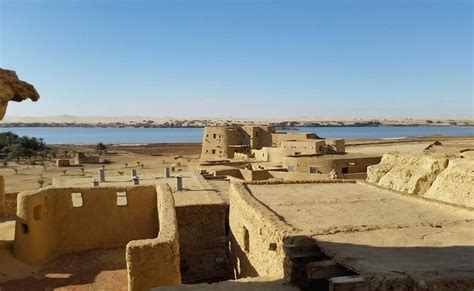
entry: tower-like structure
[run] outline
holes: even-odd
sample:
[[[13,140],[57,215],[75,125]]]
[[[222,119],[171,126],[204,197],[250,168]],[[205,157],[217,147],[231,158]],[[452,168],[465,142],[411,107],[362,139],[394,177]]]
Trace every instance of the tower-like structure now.
[[[201,160],[222,160],[232,158],[234,158],[235,153],[250,154],[252,149],[260,149],[264,146],[271,146],[272,142],[271,135],[275,130],[271,127],[251,126],[232,126],[228,127],[206,127],[204,130]]]

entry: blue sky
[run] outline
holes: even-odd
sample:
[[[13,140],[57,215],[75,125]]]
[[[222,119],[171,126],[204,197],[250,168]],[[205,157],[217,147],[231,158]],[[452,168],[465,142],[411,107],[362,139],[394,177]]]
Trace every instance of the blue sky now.
[[[355,1],[148,1],[17,1],[0,0],[0,67],[17,70],[21,78],[35,85],[42,97],[38,103],[23,103],[10,106],[8,115],[38,116],[59,115],[147,116],[158,117],[283,117],[346,118],[380,117],[395,118],[405,117],[422,118],[473,118],[473,5],[471,1]]]

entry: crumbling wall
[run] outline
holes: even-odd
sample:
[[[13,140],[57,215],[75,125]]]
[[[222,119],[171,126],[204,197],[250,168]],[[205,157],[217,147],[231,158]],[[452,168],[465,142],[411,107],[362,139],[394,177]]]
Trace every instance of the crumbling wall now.
[[[126,255],[128,279],[128,290],[135,291],[148,290],[154,287],[176,285],[181,284],[179,240],[177,220],[173,196],[168,185],[163,185],[156,188],[158,214],[156,218],[159,222],[159,232],[157,237],[153,239],[135,240],[128,242],[126,249]]]
[[[439,174],[434,181],[429,189],[422,195],[424,197],[462,206],[474,208],[474,159],[462,158],[456,158],[454,159],[450,159],[447,168],[441,172]]]
[[[328,153],[338,153],[340,154],[345,153],[345,140],[343,139],[325,139],[326,149]]]
[[[433,182],[438,174],[448,166],[448,157],[439,155],[419,155],[403,153],[389,153],[383,155],[381,162],[379,164],[368,167],[368,173],[367,181],[374,183],[386,188],[411,194],[416,194],[420,195],[426,192]]]
[[[264,276],[268,276],[278,278],[284,278],[289,272],[289,263],[285,253],[283,245],[289,231],[288,226],[282,222],[272,213],[256,200],[248,191],[243,183],[232,183],[230,189],[230,209],[229,220],[230,224],[231,260],[236,278]]]
[[[61,253],[103,247],[123,246],[130,241],[135,239],[154,238],[158,233],[156,191],[153,186],[140,186],[136,187],[71,188],[47,188],[36,191],[26,191],[18,194],[17,220],[15,232],[14,252],[16,257],[25,262],[36,264],[48,262]],[[127,205],[119,205],[118,192],[126,192]],[[72,193],[81,193],[76,195],[73,203]],[[78,199],[80,195],[83,199]]]
[[[57,167],[69,167],[70,165],[70,160],[68,159],[56,159],[56,163],[55,161]]]
[[[100,163],[100,159],[99,156],[95,155],[85,155],[84,153],[80,152],[81,153],[76,153],[74,157],[74,164],[78,165],[83,164],[95,164]]]

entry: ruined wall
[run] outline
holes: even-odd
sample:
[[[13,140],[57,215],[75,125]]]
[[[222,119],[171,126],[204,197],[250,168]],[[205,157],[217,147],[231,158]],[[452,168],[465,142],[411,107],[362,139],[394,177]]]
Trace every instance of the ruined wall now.
[[[380,163],[369,167],[367,173],[368,174],[367,181],[374,183],[386,188],[411,194],[416,194],[420,195],[426,192],[436,178],[438,174],[448,166],[448,157],[440,155],[428,155],[426,154],[420,155],[404,153],[389,153],[383,155]]]
[[[68,159],[56,159],[56,162],[55,163],[57,167],[69,167],[70,165],[70,160]]]
[[[100,162],[100,160],[99,156],[95,155],[88,156],[83,153],[76,153],[74,157],[74,164],[78,165],[83,164],[95,164]]]
[[[345,140],[343,139],[325,139],[326,149],[328,153],[345,153]]]
[[[137,291],[148,290],[153,287],[176,285],[181,284],[179,240],[177,220],[173,196],[168,185],[163,185],[156,188],[158,216],[155,218],[159,223],[159,232],[157,237],[153,239],[135,240],[128,242],[126,249],[126,256],[128,280],[128,289],[131,291]]]
[[[230,214],[229,212],[231,251],[231,260],[236,278],[266,276],[277,278],[284,278],[289,272],[289,263],[285,253],[283,245],[289,231],[288,226],[280,221],[277,217],[255,199],[248,191],[243,183],[231,183],[230,190]]]
[[[39,264],[49,261],[59,254],[67,252],[102,247],[123,246],[131,240],[156,237],[158,232],[156,192],[153,186],[140,186],[136,187],[73,188],[46,188],[42,190],[22,192],[18,194],[17,220],[15,234],[14,252],[16,257],[28,263]],[[71,193],[82,193],[82,206],[74,207]],[[127,201],[125,206],[118,206],[117,192],[126,192]],[[74,204],[79,205],[80,199],[76,198]]]

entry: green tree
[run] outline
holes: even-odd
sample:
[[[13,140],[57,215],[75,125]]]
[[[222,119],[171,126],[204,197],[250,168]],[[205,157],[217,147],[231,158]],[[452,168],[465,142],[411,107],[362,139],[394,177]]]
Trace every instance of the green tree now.
[[[101,142],[97,144],[96,146],[96,150],[98,153],[100,157],[107,149],[107,146]]]

